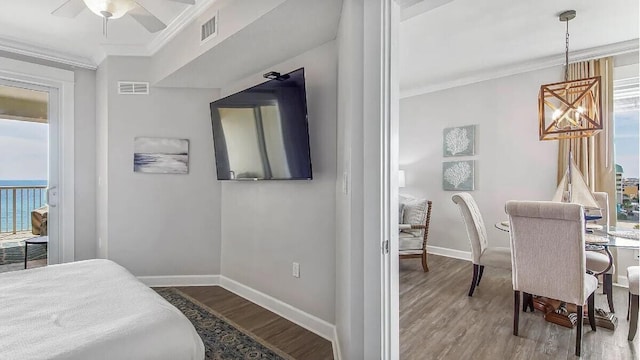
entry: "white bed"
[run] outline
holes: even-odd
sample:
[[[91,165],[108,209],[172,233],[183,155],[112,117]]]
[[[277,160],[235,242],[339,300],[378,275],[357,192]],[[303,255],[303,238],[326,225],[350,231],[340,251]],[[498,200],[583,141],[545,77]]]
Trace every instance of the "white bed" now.
[[[152,290],[143,284],[124,268],[109,260],[89,260],[0,274],[0,359],[157,359],[204,359],[204,345],[192,324],[181,312]]]

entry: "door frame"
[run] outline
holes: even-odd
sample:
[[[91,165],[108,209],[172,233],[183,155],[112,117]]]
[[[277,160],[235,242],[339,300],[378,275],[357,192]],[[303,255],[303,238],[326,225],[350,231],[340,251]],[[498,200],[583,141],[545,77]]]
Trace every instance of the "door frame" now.
[[[49,264],[71,262],[75,260],[75,251],[74,170],[74,98],[75,76],[73,71],[50,67],[33,63],[0,57],[0,79],[18,82],[29,85],[54,89],[57,94],[57,102],[50,106],[51,117],[57,121],[57,134],[51,134],[57,137],[57,144],[53,144],[58,155],[58,171],[49,175],[50,187],[55,186],[59,189],[58,214],[57,224],[58,234],[50,238],[48,260]]]

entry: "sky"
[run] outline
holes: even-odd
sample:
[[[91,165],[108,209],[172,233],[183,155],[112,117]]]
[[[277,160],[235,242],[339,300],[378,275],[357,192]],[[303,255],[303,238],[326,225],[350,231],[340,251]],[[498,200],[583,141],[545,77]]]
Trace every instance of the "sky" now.
[[[640,178],[639,164],[640,142],[640,129],[639,112],[637,111],[616,112],[614,118],[615,133],[614,137],[615,152],[614,150],[615,163],[621,165],[624,171],[623,178]]]
[[[37,123],[22,121],[0,119],[0,180],[47,180],[48,124]]]

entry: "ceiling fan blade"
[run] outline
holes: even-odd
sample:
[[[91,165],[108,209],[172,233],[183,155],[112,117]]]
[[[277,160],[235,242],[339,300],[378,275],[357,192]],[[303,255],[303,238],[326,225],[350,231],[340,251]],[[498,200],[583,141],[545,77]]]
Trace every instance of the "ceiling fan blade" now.
[[[194,5],[195,4],[195,0],[171,0],[171,1],[183,3],[191,5]]]
[[[72,18],[78,15],[81,11],[85,9],[86,7],[83,0],[68,0],[54,10],[51,14],[56,16]]]
[[[150,32],[153,33],[160,31],[166,28],[166,24],[165,24],[160,20],[139,4],[137,3],[136,7],[127,13],[132,17]]]

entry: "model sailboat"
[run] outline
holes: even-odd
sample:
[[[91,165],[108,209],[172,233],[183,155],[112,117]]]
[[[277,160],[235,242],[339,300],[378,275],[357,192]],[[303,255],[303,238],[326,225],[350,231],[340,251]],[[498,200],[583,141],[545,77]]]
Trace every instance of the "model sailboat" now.
[[[567,202],[580,204],[584,206],[586,210],[599,210],[600,207],[585,181],[582,174],[572,160],[569,161],[569,166],[558,186],[552,201],[561,202]]]

